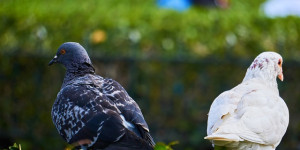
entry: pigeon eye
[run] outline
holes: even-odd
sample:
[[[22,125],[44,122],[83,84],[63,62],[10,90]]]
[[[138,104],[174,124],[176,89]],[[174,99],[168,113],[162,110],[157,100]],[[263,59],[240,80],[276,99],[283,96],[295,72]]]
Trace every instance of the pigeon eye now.
[[[64,55],[66,52],[63,48],[60,52],[60,54]]]
[[[282,63],[280,59],[278,62],[278,65],[282,65],[280,64]]]

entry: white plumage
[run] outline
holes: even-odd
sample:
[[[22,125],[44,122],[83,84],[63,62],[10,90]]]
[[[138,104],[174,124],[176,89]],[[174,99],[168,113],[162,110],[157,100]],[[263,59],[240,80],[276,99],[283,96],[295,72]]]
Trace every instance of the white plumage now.
[[[278,54],[274,52],[265,52],[257,56],[248,69],[246,74],[242,83],[230,90],[222,93],[216,98],[212,104],[208,115],[207,136],[204,138],[212,141],[213,145],[222,146],[232,149],[241,150],[273,150],[277,147],[286,131],[289,120],[289,114],[288,109],[283,99],[279,95],[276,78],[283,80],[282,67],[282,57]]]

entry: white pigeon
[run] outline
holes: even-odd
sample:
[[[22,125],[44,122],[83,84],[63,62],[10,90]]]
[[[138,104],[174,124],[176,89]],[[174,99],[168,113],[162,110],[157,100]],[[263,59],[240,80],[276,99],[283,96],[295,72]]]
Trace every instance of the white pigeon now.
[[[242,82],[231,90],[221,93],[214,101],[211,106],[208,116],[207,136],[204,138],[212,141],[213,145],[218,146],[225,147],[232,150],[274,150],[279,144],[287,129],[289,118],[289,113],[288,108],[283,99],[279,95],[276,79],[277,77],[283,82],[282,63],[283,61],[281,56],[277,53],[273,52],[264,52],[257,56],[248,69]]]

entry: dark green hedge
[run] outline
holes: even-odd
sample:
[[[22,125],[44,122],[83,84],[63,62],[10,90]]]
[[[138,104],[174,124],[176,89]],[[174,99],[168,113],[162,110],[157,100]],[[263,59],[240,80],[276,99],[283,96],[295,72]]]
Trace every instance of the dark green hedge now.
[[[227,54],[237,55],[241,57],[255,56],[259,52],[268,50],[275,51],[279,51],[284,57],[289,58],[296,59],[300,56],[299,47],[300,19],[296,17],[292,17],[272,19],[267,18],[260,9],[261,0],[254,0],[249,2],[237,1],[232,1],[231,6],[227,9],[214,9],[210,8],[194,7],[187,11],[183,12],[161,9],[157,7],[154,0],[145,1],[133,0],[126,0],[122,1],[114,0],[93,0],[86,2],[67,0],[61,1],[57,0],[51,1],[26,0],[20,1],[13,0],[9,1],[0,1],[1,30],[0,41],[0,46],[1,52],[13,53],[11,52],[38,54],[52,54],[60,44],[66,41],[77,41],[81,43],[97,56],[132,56],[141,58],[158,57],[190,57],[201,58],[210,55],[216,55],[223,56]],[[100,29],[100,40],[95,43],[92,38]],[[101,34],[104,36],[101,41]]]

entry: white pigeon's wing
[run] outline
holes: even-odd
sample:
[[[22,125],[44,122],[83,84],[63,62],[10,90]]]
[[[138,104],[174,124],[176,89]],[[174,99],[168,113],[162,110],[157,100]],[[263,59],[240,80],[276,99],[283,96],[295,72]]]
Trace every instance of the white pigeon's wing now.
[[[231,90],[224,92],[217,97],[212,104],[209,112],[208,117],[207,134],[210,135],[218,129],[224,122],[229,117],[233,115],[241,96],[237,93]]]
[[[241,99],[240,103],[238,105],[236,113],[236,117],[243,126],[243,132],[239,133],[238,135],[245,140],[257,143],[269,145],[275,145],[280,141],[284,134],[286,130],[288,123],[288,110],[283,100],[279,97],[278,93],[263,86],[259,86],[259,84],[252,83],[255,88],[249,92],[244,94]]]

